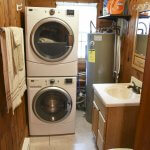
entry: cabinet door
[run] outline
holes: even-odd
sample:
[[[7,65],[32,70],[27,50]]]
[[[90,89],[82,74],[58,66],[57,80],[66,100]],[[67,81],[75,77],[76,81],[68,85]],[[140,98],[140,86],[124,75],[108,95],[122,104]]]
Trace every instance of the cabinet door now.
[[[99,119],[98,128],[101,135],[103,139],[105,139],[104,135],[105,137],[105,130],[106,122],[103,116],[102,115],[102,114],[99,110]]]
[[[100,133],[99,128],[98,131],[97,144],[98,150],[103,150],[103,148],[104,144],[103,139]]]
[[[95,137],[97,140],[98,130],[98,122],[99,114],[99,110],[94,100],[93,104],[92,117],[92,130]]]

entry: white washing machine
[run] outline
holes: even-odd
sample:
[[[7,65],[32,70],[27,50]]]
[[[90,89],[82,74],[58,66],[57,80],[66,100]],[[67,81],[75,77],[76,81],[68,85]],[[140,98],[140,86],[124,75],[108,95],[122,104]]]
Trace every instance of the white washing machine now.
[[[27,76],[29,77],[44,76],[77,76],[77,61],[78,39],[78,23],[79,15],[77,10],[60,10],[56,8],[52,8],[30,7],[26,7],[25,15],[26,21],[25,19],[26,31],[26,56],[27,72]]]
[[[55,77],[53,78],[27,78],[28,92],[28,105],[29,123],[29,127],[30,135],[34,136],[35,135],[51,135],[68,134],[75,133],[75,125],[76,103],[76,77]]]

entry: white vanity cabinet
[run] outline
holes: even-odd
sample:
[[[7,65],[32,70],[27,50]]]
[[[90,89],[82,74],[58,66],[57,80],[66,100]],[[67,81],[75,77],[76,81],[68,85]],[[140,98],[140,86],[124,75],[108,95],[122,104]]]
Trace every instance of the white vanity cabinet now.
[[[118,148],[116,147],[125,148],[133,148],[135,133],[137,119],[138,111],[138,106],[124,106],[110,107],[106,107],[103,103],[102,99],[95,93],[94,97],[93,108],[93,114],[92,129],[96,136],[96,143],[99,150],[107,150],[111,148]],[[96,108],[96,112],[95,110]]]

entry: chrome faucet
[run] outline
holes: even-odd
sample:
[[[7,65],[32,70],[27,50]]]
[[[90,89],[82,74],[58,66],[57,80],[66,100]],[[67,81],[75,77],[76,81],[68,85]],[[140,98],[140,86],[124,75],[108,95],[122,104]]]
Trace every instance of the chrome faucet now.
[[[133,82],[132,81],[133,85],[130,85],[126,88],[132,88],[132,91],[137,94],[141,94],[141,90],[142,88],[138,86]]]

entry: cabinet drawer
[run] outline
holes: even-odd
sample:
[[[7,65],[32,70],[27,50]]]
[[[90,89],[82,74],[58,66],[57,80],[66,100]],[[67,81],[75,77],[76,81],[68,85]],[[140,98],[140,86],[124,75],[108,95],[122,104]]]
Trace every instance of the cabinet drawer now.
[[[97,134],[98,130],[98,124],[99,114],[99,110],[94,100],[93,104],[92,117],[92,130],[95,137],[97,140],[97,136],[98,132]]]
[[[97,144],[98,150],[103,150],[103,147],[104,143],[101,135],[99,129],[98,131]]]
[[[135,56],[134,59],[134,64],[139,67],[144,68],[145,64],[145,60],[141,58]]]
[[[106,122],[101,112],[99,110],[99,119],[98,128],[103,139],[106,139],[104,138],[105,134],[105,130]]]
[[[98,97],[96,97],[98,96],[94,94],[94,100],[96,104],[101,112],[105,120],[106,120],[107,113],[107,109],[102,102],[102,100]]]

